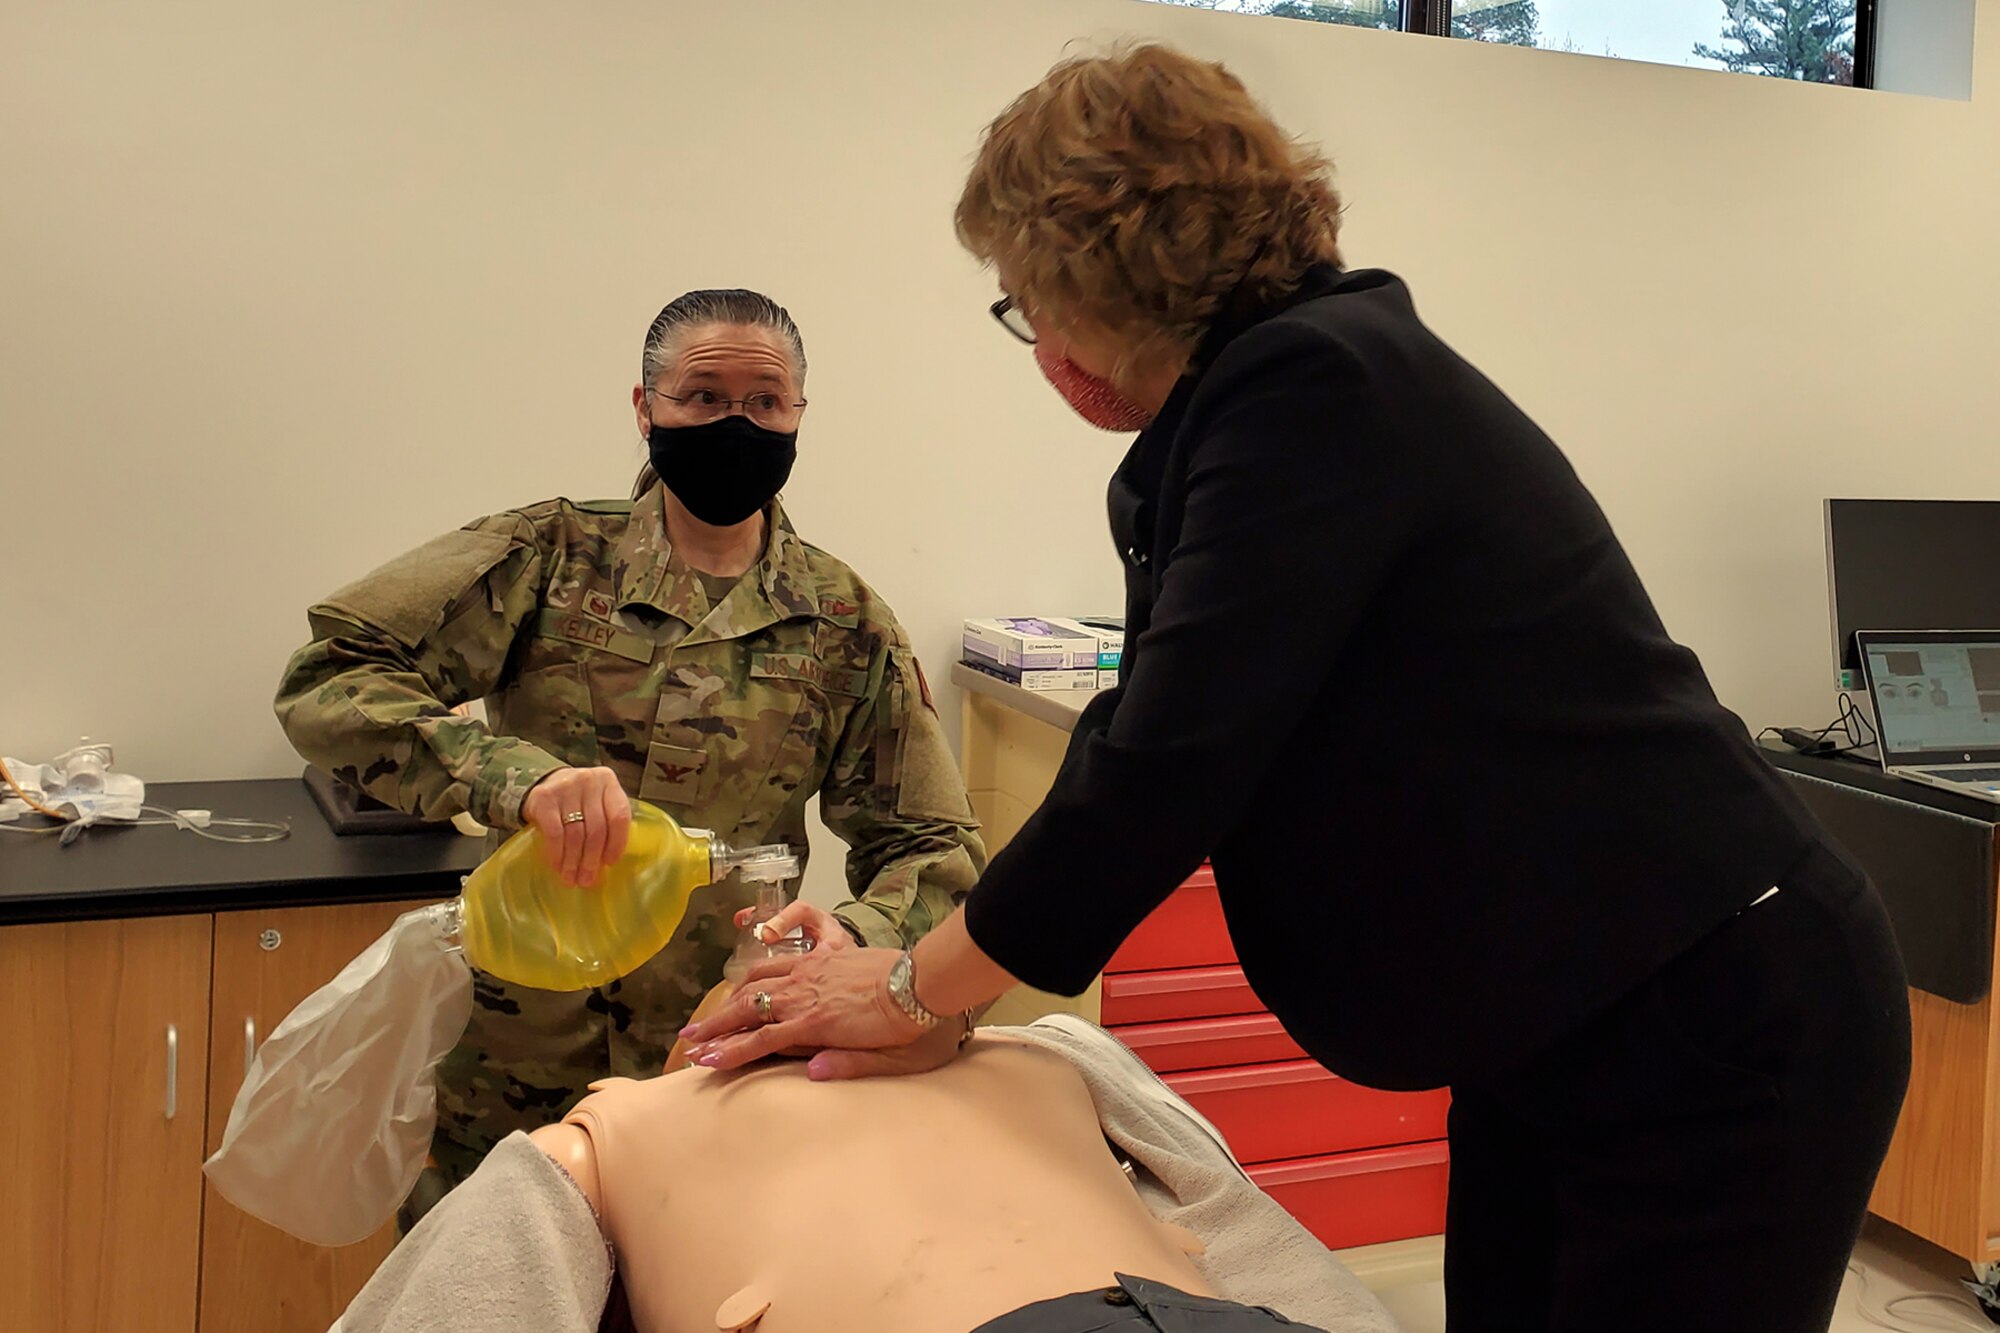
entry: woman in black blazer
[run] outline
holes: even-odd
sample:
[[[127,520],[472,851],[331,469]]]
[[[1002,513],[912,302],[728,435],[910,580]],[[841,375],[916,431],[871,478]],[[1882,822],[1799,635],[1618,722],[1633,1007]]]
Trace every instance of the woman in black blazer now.
[[[1062,64],[991,125],[957,213],[961,239],[997,272],[1006,296],[994,309],[1064,397],[1095,425],[1141,432],[1110,484],[1112,530],[1128,581],[1123,683],[1087,708],[1048,800],[991,864],[961,912],[905,956],[852,948],[768,968],[728,1011],[690,1032],[711,1067],[808,1046],[823,1078],[923,1067],[951,1058],[964,1017],[1017,982],[1078,994],[1144,915],[1209,858],[1248,979],[1302,1047],[1339,1075],[1382,1088],[1453,1087],[1446,1291],[1453,1333],[1517,1330],[1791,1333],[1824,1329],[1908,1080],[1908,1011],[1900,962],[1873,889],[1813,821],[1713,694],[1694,655],[1671,641],[1603,515],[1552,442],[1491,384],[1428,331],[1396,277],[1340,268],[1326,162],[1284,136],[1222,68],[1152,47]]]

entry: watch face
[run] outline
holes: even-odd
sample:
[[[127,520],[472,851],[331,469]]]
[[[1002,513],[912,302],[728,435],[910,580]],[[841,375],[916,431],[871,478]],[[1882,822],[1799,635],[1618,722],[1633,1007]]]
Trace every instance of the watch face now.
[[[935,1016],[923,1007],[914,990],[913,981],[913,963],[909,953],[904,953],[893,966],[889,978],[889,986],[891,997],[900,1009],[914,1021],[927,1026],[935,1022]]]

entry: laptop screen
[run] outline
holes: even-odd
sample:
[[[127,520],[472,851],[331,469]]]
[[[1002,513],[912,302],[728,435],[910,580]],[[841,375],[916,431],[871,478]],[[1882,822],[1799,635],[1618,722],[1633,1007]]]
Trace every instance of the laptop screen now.
[[[2000,761],[2000,638],[1981,634],[1860,634],[1864,668],[1874,703],[1884,760],[1892,764],[1982,762]]]

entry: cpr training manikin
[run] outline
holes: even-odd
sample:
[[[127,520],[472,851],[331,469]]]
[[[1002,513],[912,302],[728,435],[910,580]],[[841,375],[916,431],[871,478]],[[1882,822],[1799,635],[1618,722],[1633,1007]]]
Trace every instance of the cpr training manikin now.
[[[792,1060],[729,1075],[693,1068],[647,1081],[607,1081],[561,1124],[509,1139],[403,1241],[351,1306],[336,1333],[471,1332],[527,1316],[534,1327],[587,1333],[600,1327],[617,1281],[633,1327],[647,1332],[909,1330],[1014,1333],[1078,1327],[1172,1330],[1176,1314],[1202,1313],[1201,1329],[1282,1328],[1253,1305],[1330,1333],[1394,1333],[1394,1320],[1342,1265],[1244,1174],[1216,1133],[1108,1034],[1079,1018],[1059,1014],[1026,1027],[983,1030],[960,1059],[930,1074],[817,1084]],[[1077,1324],[1076,1304],[1094,1306],[1093,1323]]]

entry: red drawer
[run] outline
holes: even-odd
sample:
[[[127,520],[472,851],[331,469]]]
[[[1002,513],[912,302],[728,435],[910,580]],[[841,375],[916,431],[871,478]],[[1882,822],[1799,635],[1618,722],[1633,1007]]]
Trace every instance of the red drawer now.
[[[1241,1162],[1248,1164],[1315,1156],[1445,1138],[1449,1092],[1399,1093],[1373,1090],[1342,1079],[1310,1060],[1266,1065],[1166,1075],[1163,1081],[1218,1127]]]
[[[1132,972],[1217,966],[1236,963],[1237,955],[1230,940],[1212,870],[1205,865],[1146,918],[1118,949],[1105,969],[1107,973]]]
[[[1103,981],[1101,1023],[1107,1027],[1255,1013],[1264,1009],[1247,982],[1240,967],[1229,966],[1152,972],[1106,975]]]
[[[1274,1015],[1263,1014],[1136,1025],[1113,1029],[1113,1034],[1156,1072],[1166,1073],[1301,1059],[1305,1055]]]
[[[1419,1144],[1247,1168],[1249,1176],[1331,1250],[1441,1234],[1445,1226],[1449,1168],[1448,1146],[1442,1142]]]

